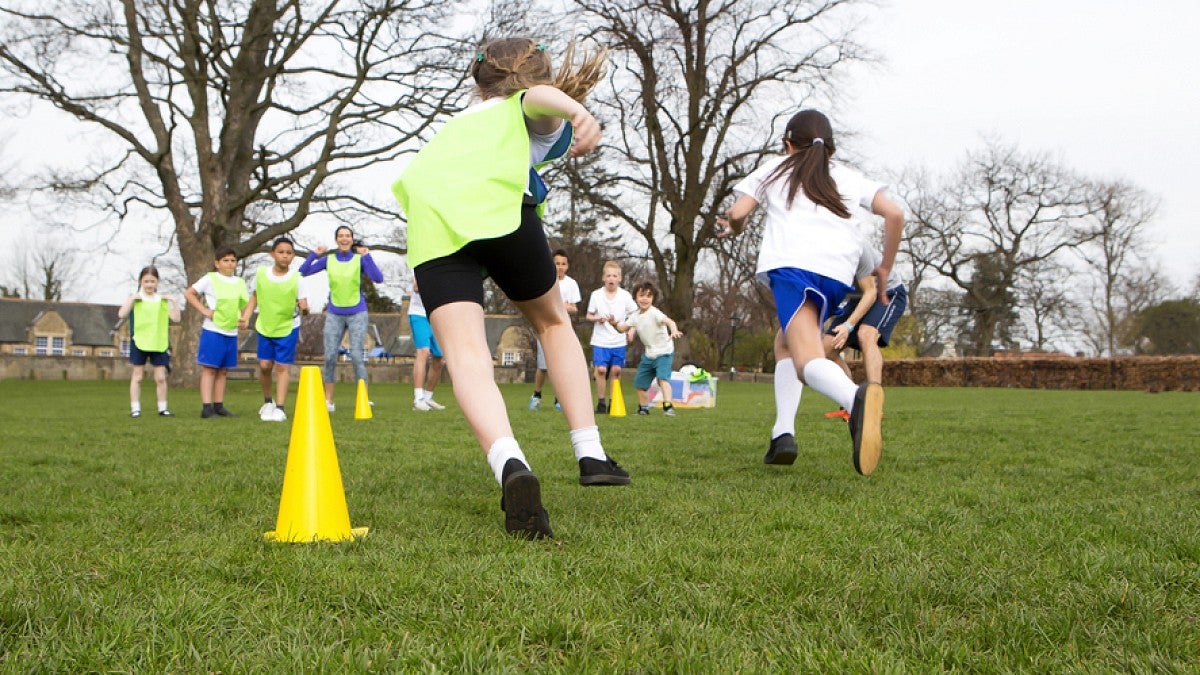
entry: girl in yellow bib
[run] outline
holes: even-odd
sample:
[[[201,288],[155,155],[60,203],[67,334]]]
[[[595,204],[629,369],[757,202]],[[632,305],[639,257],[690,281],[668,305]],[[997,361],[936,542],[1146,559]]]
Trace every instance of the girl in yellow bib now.
[[[223,404],[228,369],[237,365],[237,329],[246,327],[246,322],[241,316],[241,311],[249,301],[246,282],[235,274],[238,260],[233,248],[225,247],[215,251],[214,271],[203,276],[187,289],[185,296],[189,304],[205,317],[197,350],[197,363],[202,366],[200,389],[202,404],[201,418],[236,417]]]
[[[501,488],[506,530],[518,536],[534,538],[553,536],[540,496],[540,485],[514,437],[503,398],[494,382],[493,363],[485,334],[483,280],[488,275],[530,321],[546,351],[548,371],[563,408],[584,485],[628,485],[630,477],[603,449],[592,409],[588,368],[557,286],[555,268],[539,215],[548,190],[536,168],[567,153],[577,157],[595,148],[602,134],[598,123],[581,102],[602,75],[606,55],[601,51],[575,67],[570,47],[563,66],[555,76],[544,46],[526,38],[489,41],[475,56],[471,69],[480,101],[450,119],[410,163],[392,188],[407,217],[408,265],[413,268],[436,339],[443,349],[457,399]]]
[[[325,322],[323,332],[324,361],[323,378],[328,412],[333,412],[335,408],[333,397],[336,378],[337,360],[343,336],[349,332],[348,354],[353,365],[356,380],[367,380],[364,351],[368,322],[367,304],[362,290],[361,279],[364,274],[375,283],[381,283],[384,277],[365,246],[354,241],[354,235],[349,227],[342,225],[335,229],[336,248],[329,256],[325,255],[328,250],[325,246],[319,246],[307,256],[299,271],[302,276],[310,276],[326,270],[330,289],[325,312]]]
[[[169,321],[178,322],[181,317],[180,308],[174,298],[158,295],[159,274],[155,266],[147,266],[139,272],[139,290],[129,297],[118,310],[118,317],[125,318],[132,314],[129,324],[130,336],[129,359],[132,365],[130,386],[131,418],[141,417],[140,394],[145,365],[148,360],[153,367],[159,417],[173,417],[167,406],[167,371],[170,363],[169,342]]]

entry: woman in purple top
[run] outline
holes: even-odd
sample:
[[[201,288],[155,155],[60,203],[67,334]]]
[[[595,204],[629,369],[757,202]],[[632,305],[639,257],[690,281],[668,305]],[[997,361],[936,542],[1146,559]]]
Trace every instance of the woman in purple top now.
[[[354,368],[356,380],[367,380],[364,353],[364,346],[368,324],[368,315],[366,301],[361,288],[362,274],[377,284],[383,281],[383,275],[371,257],[367,247],[354,241],[354,235],[350,228],[343,225],[335,229],[336,251],[331,255],[325,256],[327,248],[321,245],[310,253],[300,268],[302,276],[310,276],[323,271],[327,272],[330,292],[326,310],[323,338],[325,360],[323,375],[327,408],[332,413],[335,409],[333,397],[339,349],[345,332],[349,331],[348,351]]]

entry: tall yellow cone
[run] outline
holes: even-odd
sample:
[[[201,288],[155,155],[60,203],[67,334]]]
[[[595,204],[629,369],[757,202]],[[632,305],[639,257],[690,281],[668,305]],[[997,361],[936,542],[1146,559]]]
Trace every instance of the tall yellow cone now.
[[[368,396],[367,388],[365,380],[358,380],[356,402],[354,419],[359,420],[372,419],[373,416]]]
[[[306,366],[301,369],[299,385],[276,528],[264,536],[271,540],[285,542],[341,541],[366,536],[368,528],[351,528],[330,422],[324,399],[320,368],[315,366]]]
[[[626,416],[626,411],[621,388],[620,380],[616,379],[613,383],[612,388],[612,400],[608,410],[611,417],[622,417]]]

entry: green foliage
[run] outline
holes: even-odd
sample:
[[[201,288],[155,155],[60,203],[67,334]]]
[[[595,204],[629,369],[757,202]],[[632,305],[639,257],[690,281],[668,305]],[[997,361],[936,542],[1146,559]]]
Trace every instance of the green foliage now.
[[[1139,312],[1134,323],[1133,346],[1137,353],[1162,355],[1175,354],[1193,354],[1200,353],[1200,301],[1191,299],[1165,301]]]
[[[796,427],[802,456],[791,468],[761,465],[774,408],[769,385],[720,382],[718,408],[599,420],[606,448],[633,472],[626,488],[581,488],[561,414],[524,410],[530,386],[503,386],[518,438],[538,474],[557,540],[522,542],[504,535],[497,486],[453,401],[445,413],[413,413],[408,385],[375,384],[373,421],[352,420],[354,387],[340,386],[332,423],[352,524],[372,528],[367,539],[350,544],[284,545],[265,542],[261,533],[274,528],[290,426],[258,422],[258,383],[231,381],[227,403],[241,418],[200,420],[196,391],[171,390],[176,419],[127,418],[127,382],[7,381],[0,417],[0,671],[279,672],[363,671],[746,672],[1014,672],[1191,672],[1200,660],[1200,536],[1200,461],[1194,448],[1197,394],[956,389],[889,389],[884,462],[869,479],[852,472],[845,423],[823,418],[830,401],[806,391]]]

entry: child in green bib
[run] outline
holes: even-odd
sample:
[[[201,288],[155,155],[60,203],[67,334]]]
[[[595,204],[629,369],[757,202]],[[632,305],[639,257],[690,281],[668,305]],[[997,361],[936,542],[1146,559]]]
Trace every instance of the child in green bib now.
[[[483,279],[489,276],[530,321],[546,351],[547,368],[567,419],[583,485],[625,485],[631,477],[603,450],[591,405],[590,382],[582,348],[576,338],[556,282],[556,272],[539,214],[548,190],[536,168],[566,154],[577,157],[597,147],[601,127],[581,102],[602,76],[606,55],[602,50],[575,65],[571,46],[557,75],[553,72],[545,46],[527,38],[491,40],[477,53],[471,69],[480,101],[452,117],[412,160],[392,188],[407,218],[408,265],[413,268],[433,331],[452,375],[454,394],[501,488],[506,530],[516,536],[536,538],[553,536],[540,496],[540,485],[513,434],[505,404],[494,381],[493,360],[485,335]]]
[[[285,410],[290,371],[290,366],[294,363],[301,322],[300,315],[308,309],[307,298],[301,296],[299,272],[290,269],[295,256],[294,245],[290,239],[281,236],[272,244],[271,255],[274,264],[260,266],[257,270],[248,303],[242,313],[242,319],[248,323],[250,316],[257,310],[258,316],[255,322],[259,375],[264,401],[259,411],[260,420],[272,422],[287,421]],[[274,396],[272,392],[272,373],[275,377]]]
[[[129,322],[130,339],[129,358],[131,364],[130,401],[132,419],[141,417],[140,394],[145,365],[149,361],[153,368],[156,387],[158,415],[162,417],[174,417],[167,405],[167,372],[170,363],[169,342],[169,321],[178,322],[181,317],[180,308],[175,299],[158,294],[159,274],[155,266],[147,266],[139,272],[139,290],[129,297],[118,310],[118,318],[133,317]]]
[[[228,369],[237,366],[237,329],[247,327],[240,311],[248,304],[248,291],[245,281],[235,275],[238,260],[235,251],[228,246],[215,251],[214,271],[203,276],[187,289],[185,296],[189,304],[205,317],[197,350],[197,362],[202,368],[200,387],[202,403],[201,418],[236,417],[223,404]]]

